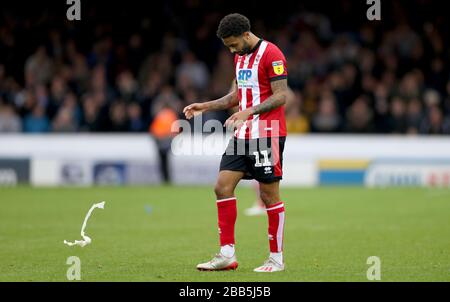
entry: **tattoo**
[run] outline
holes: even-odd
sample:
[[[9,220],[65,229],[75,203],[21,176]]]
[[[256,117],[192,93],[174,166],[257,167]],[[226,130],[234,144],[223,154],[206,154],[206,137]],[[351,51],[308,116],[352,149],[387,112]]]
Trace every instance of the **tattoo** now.
[[[236,83],[234,80],[231,86],[230,93],[225,96],[221,98],[207,103],[208,109],[209,110],[222,110],[231,108],[239,104],[239,101],[237,95],[237,90]]]
[[[262,103],[253,107],[252,108],[252,114],[258,114],[271,111],[285,104],[289,91],[286,78],[281,80],[271,82],[272,93],[274,93]]]
[[[236,91],[234,91],[219,99],[206,103],[208,107],[208,110],[222,110],[231,108],[237,105],[238,105],[238,100],[237,96]]]

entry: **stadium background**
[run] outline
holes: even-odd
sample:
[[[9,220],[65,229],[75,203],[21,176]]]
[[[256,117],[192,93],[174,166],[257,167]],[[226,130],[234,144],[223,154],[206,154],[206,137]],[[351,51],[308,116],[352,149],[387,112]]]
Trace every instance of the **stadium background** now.
[[[254,32],[277,45],[285,52],[289,66],[289,84],[298,98],[287,107],[290,133],[355,133],[450,134],[449,27],[445,12],[437,1],[387,1],[382,4],[382,22],[375,22],[366,20],[367,5],[362,1],[334,1],[326,4],[313,1],[301,1],[297,4],[287,2],[275,8],[270,5],[258,5],[257,1],[245,1],[234,7],[226,1],[192,1],[165,1],[146,6],[138,1],[125,4],[98,1],[82,3],[82,21],[67,21],[65,11],[68,6],[64,3],[41,6],[33,3],[2,10],[0,49],[0,71],[2,114],[1,131],[33,133],[52,132],[146,132],[162,106],[169,106],[181,118],[181,109],[190,102],[213,99],[225,95],[233,77],[232,56],[215,35],[217,24],[223,14],[237,9],[251,17]],[[223,121],[228,113],[209,114],[205,119],[216,118]]]
[[[64,259],[72,252],[61,244],[63,238],[76,236],[79,222],[91,203],[107,200],[105,211],[91,226],[96,247],[76,251],[87,263],[85,280],[232,281],[365,280],[365,258],[377,253],[389,264],[385,280],[448,280],[450,237],[448,190],[450,183],[450,84],[449,20],[442,0],[381,1],[382,21],[367,21],[365,1],[311,1],[264,3],[257,1],[187,1],[140,2],[81,1],[81,21],[67,21],[65,1],[3,3],[0,15],[0,184],[13,188],[0,188],[1,204],[2,280],[65,280]],[[216,25],[223,15],[237,11],[249,16],[256,34],[278,45],[287,57],[290,85],[297,97],[285,107],[289,136],[286,149],[284,195],[290,214],[286,229],[286,240],[292,254],[286,253],[292,269],[279,279],[255,276],[244,270],[235,276],[224,275],[202,276],[190,270],[196,261],[213,253],[216,246],[215,217],[212,189],[220,156],[200,154],[173,155],[169,147],[174,135],[168,127],[177,119],[184,119],[181,109],[192,102],[209,100],[226,94],[233,77],[232,56],[215,35]],[[243,217],[238,224],[238,237],[242,238],[244,260],[257,262],[251,251],[256,245],[265,254],[266,238],[262,236],[253,238],[255,232],[265,229],[265,221]],[[243,185],[238,190],[241,211],[256,199],[252,189]],[[231,112],[213,112],[202,115],[201,123],[216,119],[224,122]],[[200,231],[211,238],[201,240],[194,234]],[[201,127],[192,127],[194,134],[202,133]],[[54,258],[65,258],[56,265]]]

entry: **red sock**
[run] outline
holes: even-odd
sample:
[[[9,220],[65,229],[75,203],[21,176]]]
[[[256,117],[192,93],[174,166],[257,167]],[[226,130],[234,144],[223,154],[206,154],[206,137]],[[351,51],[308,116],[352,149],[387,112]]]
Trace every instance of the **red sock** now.
[[[282,252],[283,248],[283,239],[285,216],[285,211],[283,202],[279,202],[275,204],[267,207],[266,206],[268,217],[268,223],[269,227],[268,228],[269,238],[270,252],[275,253]]]
[[[231,244],[235,244],[234,231],[237,216],[236,197],[222,199],[216,201],[218,210],[218,222],[220,238],[220,242],[221,246]]]

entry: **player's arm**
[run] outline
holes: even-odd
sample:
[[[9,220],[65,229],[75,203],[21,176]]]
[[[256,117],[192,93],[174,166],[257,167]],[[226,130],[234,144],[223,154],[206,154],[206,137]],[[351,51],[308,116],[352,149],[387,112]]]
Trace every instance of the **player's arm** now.
[[[275,81],[271,82],[271,87],[273,94],[262,103],[256,106],[248,108],[249,115],[259,114],[271,111],[281,106],[285,105],[287,100],[290,96],[292,92],[288,89],[287,79],[282,79]]]
[[[233,80],[232,85],[229,94],[219,99],[212,101],[204,103],[207,108],[207,110],[223,110],[231,108],[236,106],[240,103],[239,102],[237,94],[237,88],[235,80],[234,82]]]
[[[238,127],[240,123],[247,120],[251,115],[259,114],[271,111],[285,104],[288,98],[292,97],[292,92],[289,88],[287,83],[287,79],[279,79],[281,80],[272,81],[271,83],[272,95],[260,104],[246,109],[240,112],[234,114],[226,121],[225,125],[230,128]]]
[[[187,119],[191,119],[195,115],[208,111],[223,110],[231,108],[239,104],[237,93],[237,88],[234,80],[231,89],[229,93],[221,98],[211,101],[203,103],[194,103],[185,107],[183,111]]]

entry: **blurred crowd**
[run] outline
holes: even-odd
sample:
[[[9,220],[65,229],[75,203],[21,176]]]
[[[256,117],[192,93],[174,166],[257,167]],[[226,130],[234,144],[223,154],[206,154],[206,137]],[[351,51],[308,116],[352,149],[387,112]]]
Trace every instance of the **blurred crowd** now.
[[[181,7],[165,8],[163,16],[166,23],[157,22],[151,17],[139,17],[125,25],[121,22],[99,18],[89,24],[89,16],[102,13],[93,9],[82,16],[88,21],[70,21],[44,13],[36,17],[18,17],[17,12],[3,12],[0,19],[0,132],[46,133],[51,132],[147,132],[163,137],[167,134],[169,122],[183,117],[182,108],[190,103],[210,100],[227,94],[233,79],[233,57],[214,35],[218,22],[224,14],[217,11],[199,11],[200,5],[195,1],[184,1]],[[278,45],[286,55],[289,75],[289,84],[296,96],[285,106],[289,133],[381,133],[404,134],[450,134],[450,62],[448,21],[437,16],[411,17],[407,9],[399,3],[390,7],[390,22],[360,20],[345,27],[337,16],[307,8],[292,11],[280,21],[272,24],[266,16],[250,15],[253,33]],[[202,120],[217,119],[224,122],[231,112],[212,112],[204,115]],[[198,15],[188,14],[189,10],[196,11]]]

